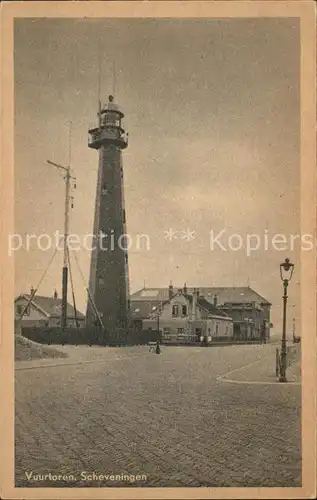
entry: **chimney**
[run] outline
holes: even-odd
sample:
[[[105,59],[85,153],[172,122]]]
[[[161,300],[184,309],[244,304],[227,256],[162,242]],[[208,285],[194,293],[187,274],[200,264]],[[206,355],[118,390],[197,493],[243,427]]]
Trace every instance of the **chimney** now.
[[[187,288],[187,284],[185,283],[184,282],[183,293],[186,294],[187,294],[188,290]]]
[[[168,293],[169,299],[171,299],[174,293],[173,288],[172,282],[170,282],[170,284],[168,288]]]
[[[218,299],[217,294],[215,294],[214,297],[213,304],[215,308],[217,307]]]
[[[56,300],[58,298],[58,294],[56,288],[54,291],[54,299]]]
[[[30,294],[32,297],[35,291],[33,287],[34,286],[31,286],[30,293]]]

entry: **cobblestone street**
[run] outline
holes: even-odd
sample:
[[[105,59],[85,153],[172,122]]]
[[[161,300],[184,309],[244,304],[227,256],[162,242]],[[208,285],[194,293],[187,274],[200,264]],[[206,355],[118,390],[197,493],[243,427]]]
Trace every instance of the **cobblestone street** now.
[[[300,385],[297,377],[297,383],[281,384],[275,383],[275,345],[255,345],[251,346],[201,347],[163,347],[161,356],[148,352],[147,347],[107,348],[66,346],[61,349],[69,353],[68,359],[16,362],[16,486],[206,486],[300,486],[301,479],[300,422]],[[83,480],[83,471],[106,475],[145,475],[147,480],[126,482],[118,480]],[[38,481],[26,478],[32,471],[36,474],[70,475],[68,479]]]

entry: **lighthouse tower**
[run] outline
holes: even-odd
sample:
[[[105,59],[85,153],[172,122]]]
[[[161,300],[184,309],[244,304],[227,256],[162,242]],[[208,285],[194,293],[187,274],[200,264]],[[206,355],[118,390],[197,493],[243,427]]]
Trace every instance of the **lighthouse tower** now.
[[[112,339],[119,338],[123,340],[127,333],[129,310],[128,254],[126,247],[126,218],[124,201],[123,182],[122,150],[128,146],[128,136],[123,127],[123,120],[124,114],[114,102],[114,98],[110,95],[107,103],[98,113],[99,123],[97,128],[89,130],[89,147],[99,151],[99,163],[96,195],[93,233],[94,239],[91,258],[88,304],[86,318],[87,326],[99,325],[103,327],[106,337]]]

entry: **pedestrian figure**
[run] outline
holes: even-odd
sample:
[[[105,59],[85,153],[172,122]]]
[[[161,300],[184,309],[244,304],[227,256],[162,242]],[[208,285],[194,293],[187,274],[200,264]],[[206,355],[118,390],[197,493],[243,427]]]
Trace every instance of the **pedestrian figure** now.
[[[156,354],[160,354],[161,352],[160,346],[160,342],[158,341],[157,340],[156,347],[156,352],[155,350]]]
[[[154,352],[156,348],[156,343],[150,342],[149,343],[149,352]]]

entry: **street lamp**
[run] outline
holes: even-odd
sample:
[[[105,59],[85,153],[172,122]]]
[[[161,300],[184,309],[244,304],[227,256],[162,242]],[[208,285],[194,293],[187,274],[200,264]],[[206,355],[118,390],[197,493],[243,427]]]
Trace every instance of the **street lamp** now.
[[[157,341],[160,341],[160,312],[160,308],[159,306],[155,306],[151,309],[154,311],[156,311],[157,327]]]
[[[247,340],[248,336],[248,326],[249,320],[248,318],[244,318],[244,340]]]
[[[288,285],[292,277],[294,269],[294,263],[293,265],[287,257],[284,262],[280,264],[280,275],[283,285],[284,290],[283,299],[283,326],[281,346],[281,358],[280,375],[279,382],[287,382],[286,375],[286,354],[287,356],[286,347],[286,317],[287,295],[287,291]]]
[[[253,322],[252,318],[244,318],[245,326],[245,331],[244,336],[246,341],[249,340],[250,337],[252,337]],[[248,336],[249,332],[251,335]]]

